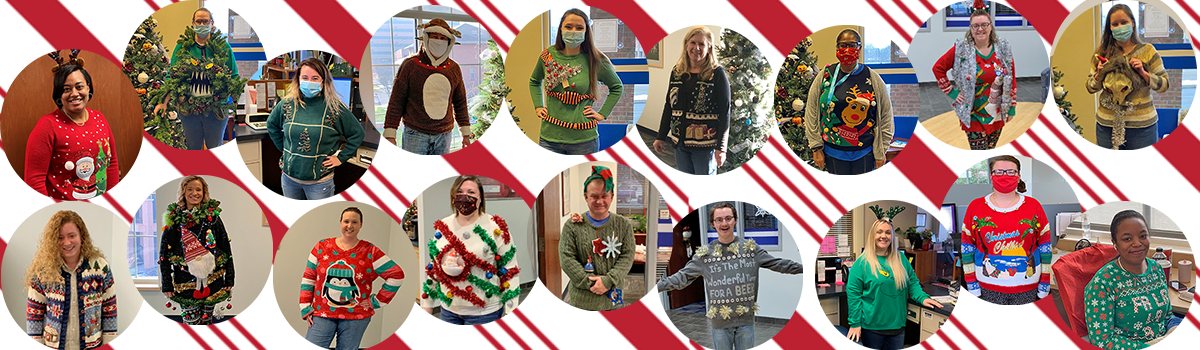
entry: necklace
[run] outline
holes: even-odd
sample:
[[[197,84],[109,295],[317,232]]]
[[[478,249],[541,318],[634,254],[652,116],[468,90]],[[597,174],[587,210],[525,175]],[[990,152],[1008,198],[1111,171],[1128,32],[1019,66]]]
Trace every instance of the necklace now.
[[[1117,259],[1118,263],[1118,266],[1123,270],[1129,273],[1134,274],[1134,272],[1127,270],[1129,269],[1124,268],[1120,258]],[[1144,274],[1144,269],[1143,272]],[[1139,274],[1141,273],[1136,273]]]

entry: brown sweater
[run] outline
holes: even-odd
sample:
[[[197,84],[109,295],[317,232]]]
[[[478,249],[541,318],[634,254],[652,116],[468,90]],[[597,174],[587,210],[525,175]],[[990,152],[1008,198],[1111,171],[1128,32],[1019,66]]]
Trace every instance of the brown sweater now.
[[[403,120],[404,126],[428,134],[437,135],[451,132],[455,121],[461,126],[469,126],[470,122],[463,76],[459,66],[454,60],[449,59],[439,67],[433,67],[426,55],[420,52],[403,60],[396,76],[386,114],[384,137],[395,137],[395,131]]]

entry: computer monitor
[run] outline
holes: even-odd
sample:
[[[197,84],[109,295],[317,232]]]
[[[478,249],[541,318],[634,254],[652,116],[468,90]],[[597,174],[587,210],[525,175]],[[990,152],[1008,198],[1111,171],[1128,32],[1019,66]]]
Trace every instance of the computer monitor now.
[[[347,78],[333,78],[333,84],[342,102],[348,106],[350,105],[350,99],[352,88],[352,80]]]
[[[959,218],[957,214],[957,208],[956,204],[952,203],[945,203],[941,205],[940,211],[944,214],[950,218],[951,222],[945,224],[942,230],[947,233],[958,233],[959,228],[961,227],[961,223]]]

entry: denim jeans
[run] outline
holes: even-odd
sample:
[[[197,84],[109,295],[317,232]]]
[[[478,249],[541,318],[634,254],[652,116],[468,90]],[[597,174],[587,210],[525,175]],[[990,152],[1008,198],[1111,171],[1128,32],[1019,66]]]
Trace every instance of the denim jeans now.
[[[677,169],[685,173],[696,175],[715,175],[717,169],[714,150],[692,150],[685,147],[675,147],[675,157]]]
[[[285,174],[281,174],[281,187],[282,193],[286,198],[302,200],[306,199],[311,200],[317,200],[332,197],[335,193],[335,185],[333,179],[326,181],[310,185],[300,184],[289,177]]]
[[[415,154],[424,155],[443,155],[449,153],[451,140],[453,131],[437,135],[429,134],[410,128],[405,128],[403,134],[401,142],[402,149]]]
[[[1181,317],[1175,316],[1173,315],[1169,321],[1168,324],[1168,332],[1170,331],[1181,324],[1183,320]]]
[[[748,349],[754,346],[754,324],[749,325],[729,328],[713,329],[711,331],[715,350],[741,350]]]
[[[308,330],[305,336],[306,340],[323,349],[328,349],[336,334],[337,339],[336,350],[356,350],[360,349],[360,343],[371,318],[356,320],[324,318],[325,317],[311,316],[313,323]]]
[[[459,315],[442,308],[440,314],[441,321],[457,325],[481,325],[493,322],[499,319],[503,316],[503,308],[499,309],[491,314],[475,316],[471,315]]]
[[[228,120],[225,118],[218,119],[212,112],[207,111],[197,115],[182,115],[179,117],[182,123],[186,144],[188,150],[203,150],[207,144],[207,149],[212,149],[222,145],[225,128]]]
[[[899,350],[903,349],[904,345],[905,332],[903,331],[897,335],[889,336],[865,329],[861,329],[860,339],[863,346],[871,349],[882,350]]]
[[[548,141],[544,139],[539,139],[539,146],[556,153],[567,155],[586,155],[595,153],[599,151],[598,146],[598,138],[580,143],[561,143]]]
[[[1151,146],[1159,140],[1158,135],[1157,123],[1144,128],[1126,128],[1125,133],[1126,143],[1118,147],[1121,150],[1133,150]],[[1107,149],[1111,149],[1113,144],[1111,137],[1113,129],[1099,124],[1096,124],[1096,144]]]

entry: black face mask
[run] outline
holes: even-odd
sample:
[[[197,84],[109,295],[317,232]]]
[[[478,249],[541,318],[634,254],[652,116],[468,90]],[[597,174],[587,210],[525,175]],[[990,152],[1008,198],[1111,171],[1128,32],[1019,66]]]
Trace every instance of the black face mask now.
[[[453,202],[454,207],[460,215],[470,215],[476,211],[477,207],[477,198],[466,194],[457,194]]]

